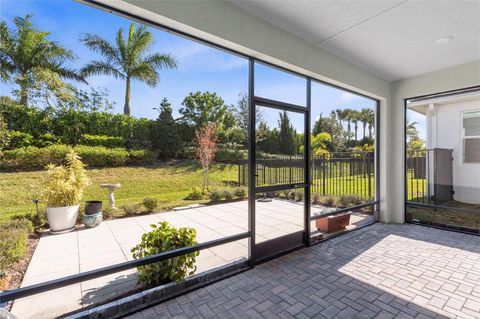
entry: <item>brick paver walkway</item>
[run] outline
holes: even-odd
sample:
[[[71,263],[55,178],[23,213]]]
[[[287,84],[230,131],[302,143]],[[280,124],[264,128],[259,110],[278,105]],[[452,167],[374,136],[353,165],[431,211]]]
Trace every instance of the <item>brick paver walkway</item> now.
[[[411,225],[393,225],[377,224],[363,229],[293,253],[256,267],[248,271],[135,314],[130,318],[346,318],[480,318],[480,237]]]

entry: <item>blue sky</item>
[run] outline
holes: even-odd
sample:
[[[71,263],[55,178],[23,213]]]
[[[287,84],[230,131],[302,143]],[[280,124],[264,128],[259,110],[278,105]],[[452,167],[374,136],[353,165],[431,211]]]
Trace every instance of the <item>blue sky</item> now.
[[[174,116],[178,116],[178,111],[184,98],[189,92],[202,91],[215,92],[223,98],[227,104],[236,104],[239,94],[248,90],[248,61],[243,58],[155,28],[149,28],[155,39],[153,50],[172,54],[177,59],[179,67],[174,70],[161,71],[161,83],[153,88],[137,81],[132,82],[131,110],[133,116],[140,117],[155,118],[158,112],[152,109],[158,107],[162,98],[166,97],[170,102],[174,110]],[[78,59],[72,63],[73,67],[79,69],[86,63],[99,57],[78,41],[79,37],[84,33],[96,33],[112,42],[119,27],[128,30],[131,21],[119,16],[112,14],[70,0],[13,0],[1,0],[1,18],[11,25],[12,18],[16,16],[24,16],[29,13],[34,14],[33,23],[39,30],[51,32],[49,39],[57,42],[76,53]],[[255,69],[255,94],[261,96],[301,105],[305,105],[305,79],[301,78],[258,64]],[[312,123],[322,112],[325,116],[334,109],[347,107],[357,109],[375,106],[372,100],[327,86],[315,83],[312,86]],[[109,90],[111,100],[117,103],[112,113],[123,113],[124,89],[124,81],[105,76],[94,76],[87,79],[92,87],[103,87]],[[9,95],[14,85],[1,83],[0,94]],[[294,125],[300,127],[302,120],[293,120]],[[76,84],[81,87],[85,85]]]

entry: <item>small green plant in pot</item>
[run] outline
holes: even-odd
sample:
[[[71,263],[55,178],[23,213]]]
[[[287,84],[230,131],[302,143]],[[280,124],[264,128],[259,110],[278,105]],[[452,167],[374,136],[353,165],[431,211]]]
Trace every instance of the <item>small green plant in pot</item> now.
[[[43,199],[47,204],[47,219],[52,232],[55,233],[74,230],[77,219],[79,204],[85,189],[91,183],[86,173],[85,167],[79,156],[72,150],[65,156],[66,165],[57,165],[49,164],[47,167],[47,175],[44,182],[45,187],[43,195]]]
[[[166,222],[160,222],[158,225],[152,224],[153,230],[142,235],[142,242],[131,249],[132,255],[134,259],[138,259],[171,250],[192,246],[196,244],[196,231],[192,228],[176,228],[170,225]],[[138,279],[141,284],[147,286],[164,284],[173,281],[178,281],[183,279],[188,275],[192,275],[196,270],[195,262],[199,252],[197,251],[148,265],[138,267]]]

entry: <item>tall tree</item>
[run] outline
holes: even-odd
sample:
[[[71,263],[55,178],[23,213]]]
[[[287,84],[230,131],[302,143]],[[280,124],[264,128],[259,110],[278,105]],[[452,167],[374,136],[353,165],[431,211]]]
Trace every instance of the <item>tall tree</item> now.
[[[182,116],[181,120],[189,125],[194,127],[197,129],[205,126],[209,124],[216,124],[216,135],[227,129],[235,125],[235,118],[230,106],[226,105],[223,99],[215,93],[198,91],[194,93],[189,93],[182,103],[182,107],[179,111]]]
[[[94,60],[83,67],[81,71],[84,76],[104,74],[119,79],[125,80],[125,94],[124,115],[131,115],[130,98],[131,100],[131,80],[136,80],[143,82],[154,88],[160,82],[160,70],[169,69],[173,69],[177,67],[177,61],[171,54],[156,52],[150,53],[154,42],[152,33],[147,31],[147,27],[142,25],[137,30],[132,22],[125,40],[122,27],[117,32],[114,44],[95,34],[86,34],[81,37],[80,41],[93,51],[103,56],[104,60]]]
[[[362,123],[363,127],[363,139],[365,139],[366,135],[367,124],[368,126],[372,121],[373,123],[372,118],[374,118],[374,112],[372,109],[368,108],[363,108],[360,112],[360,116],[359,118]],[[371,133],[370,131],[369,136],[371,139]]]
[[[360,112],[352,109],[350,110],[349,111],[349,117],[354,126],[354,143],[356,146],[358,139],[358,123],[360,120],[361,116]]]
[[[280,154],[293,155],[297,154],[296,143],[296,132],[293,126],[290,121],[287,111],[284,111],[278,114],[280,115],[279,124],[278,146]]]
[[[195,141],[196,143],[195,156],[201,165],[203,170],[203,192],[207,191],[209,186],[209,169],[214,160],[217,145],[217,139],[215,131],[216,129],[214,124],[209,124],[205,126],[200,128],[195,131]]]
[[[236,124],[240,130],[241,142],[242,144],[247,145],[248,141],[249,111],[249,101],[247,93],[240,93],[235,114]],[[263,122],[263,113],[260,108],[256,107],[255,110],[255,120],[257,127]]]
[[[152,128],[152,146],[158,153],[160,158],[164,160],[174,158],[182,151],[182,141],[179,134],[177,126],[172,116],[172,110],[171,105],[165,97],[161,102],[158,111],[160,112],[158,117],[155,121]]]
[[[333,152],[342,150],[345,144],[345,140],[343,132],[343,128],[342,124],[338,121],[336,116],[336,112],[332,111],[329,117],[325,117],[320,114],[319,118],[315,121],[313,126],[312,133],[315,136],[321,133],[327,133],[333,138],[329,141],[326,141],[326,148]]]
[[[20,104],[27,106],[33,90],[37,89],[38,86],[48,82],[49,90],[65,90],[65,84],[62,80],[72,80],[85,82],[84,78],[73,69],[63,66],[66,62],[74,60],[75,56],[73,52],[54,42],[46,39],[51,33],[37,30],[33,25],[31,21],[32,15],[28,15],[24,18],[16,16],[13,20],[15,26],[14,30],[9,29],[6,22],[2,20],[0,23],[0,77],[3,82],[13,82],[19,86],[18,96]],[[63,91],[58,93],[63,95]]]

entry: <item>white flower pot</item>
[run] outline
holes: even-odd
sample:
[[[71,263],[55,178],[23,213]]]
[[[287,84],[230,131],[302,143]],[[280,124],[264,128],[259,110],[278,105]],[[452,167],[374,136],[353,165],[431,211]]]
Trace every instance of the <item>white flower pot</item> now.
[[[60,207],[47,207],[47,217],[50,228],[53,233],[59,232],[63,232],[73,230],[75,227],[76,222],[78,213],[79,205],[72,205],[74,206]]]

